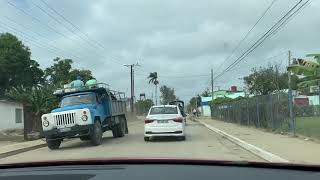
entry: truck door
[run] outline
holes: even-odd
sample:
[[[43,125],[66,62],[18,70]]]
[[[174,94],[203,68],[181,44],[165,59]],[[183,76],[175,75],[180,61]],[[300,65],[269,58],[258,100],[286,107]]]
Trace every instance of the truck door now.
[[[106,117],[107,113],[105,107],[104,109],[103,99],[101,95],[97,94],[96,94],[97,110],[100,116],[100,120],[103,121],[104,121],[104,120]]]
[[[104,111],[107,117],[111,116],[111,112],[109,103],[110,103],[109,99],[107,94],[103,94],[105,95],[102,95],[101,100],[102,100],[102,104],[104,109]]]

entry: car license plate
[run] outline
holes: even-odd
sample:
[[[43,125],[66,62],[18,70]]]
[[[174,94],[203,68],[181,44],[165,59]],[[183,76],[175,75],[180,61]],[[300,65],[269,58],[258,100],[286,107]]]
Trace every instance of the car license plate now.
[[[63,128],[58,130],[61,132],[67,132],[71,130],[71,128]]]
[[[168,123],[168,120],[159,120],[156,122],[161,123]]]

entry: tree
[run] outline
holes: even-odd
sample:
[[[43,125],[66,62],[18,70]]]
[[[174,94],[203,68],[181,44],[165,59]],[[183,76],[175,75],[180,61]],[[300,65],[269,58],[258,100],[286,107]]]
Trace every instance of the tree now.
[[[320,84],[320,54],[308,54],[307,57],[312,57],[317,61],[310,61],[302,59],[295,59],[293,63],[293,64],[288,67],[288,71],[295,73],[293,74],[304,76],[302,77],[297,85],[300,88],[304,88],[314,86],[319,86]]]
[[[146,112],[147,114],[150,108],[153,104],[152,100],[151,99],[147,99],[145,100],[139,100],[135,103],[136,111],[137,109],[137,114],[142,115],[146,114]]]
[[[149,79],[149,84],[152,83],[155,85],[155,103],[157,106],[157,88],[158,90],[157,86],[159,83],[158,79],[157,72],[151,72],[148,77]]]
[[[192,112],[192,110],[201,105],[201,99],[199,95],[198,95],[194,97],[192,97],[189,101],[189,102],[187,106],[187,110],[188,112]]]
[[[207,97],[211,96],[211,92],[210,91],[207,87],[206,90],[201,93],[201,96],[206,97]]]
[[[77,78],[77,76],[80,76],[84,82],[88,80],[93,78],[91,71],[89,70],[81,69],[83,70],[76,69],[72,69],[72,66],[73,60],[69,59],[64,59],[56,58],[53,60],[54,64],[50,67],[46,68],[45,72],[45,76],[48,83],[52,85],[57,88],[57,87],[61,87],[65,84],[69,83]]]
[[[42,114],[50,112],[52,109],[58,106],[58,100],[53,94],[53,89],[51,86],[45,85],[40,85],[42,86],[37,86],[30,88],[26,88],[21,86],[19,87],[14,87],[9,90],[6,95],[8,99],[19,102],[23,103],[24,107],[24,112],[28,115],[25,120],[25,125],[29,124],[32,125],[32,129],[28,129],[30,130],[37,131],[41,131],[42,128],[41,123],[41,118]]]
[[[172,101],[176,100],[176,97],[174,92],[174,88],[171,88],[165,85],[164,85],[160,87],[161,97],[161,101],[160,99],[161,104],[165,105],[166,104],[167,104]]]
[[[74,62],[70,59],[61,59],[57,57],[53,60],[54,64],[52,66],[45,69],[45,74],[46,78],[50,84],[55,85],[60,87],[70,82],[70,72],[72,68],[72,63]]]
[[[30,88],[42,82],[43,72],[39,67],[39,64],[34,60],[30,59],[31,54],[30,50],[27,46],[23,45],[21,41],[19,41],[17,37],[9,33],[0,34],[0,96],[4,96],[5,92],[9,90],[10,88],[15,87],[23,86],[27,88]]]
[[[244,82],[249,92],[249,93],[257,95],[266,95],[274,92],[278,90],[288,89],[288,74],[283,72],[279,72],[278,67],[279,66],[269,66],[267,67],[253,68],[251,72],[248,76],[244,77]],[[296,84],[298,80],[298,76],[292,76],[292,88],[296,90]]]
[[[92,74],[90,70],[86,70],[82,69],[82,70],[77,69],[73,69],[72,71],[71,69],[70,76],[70,81],[74,80],[78,77],[76,76],[80,76],[84,82],[85,82],[95,77],[92,76]]]

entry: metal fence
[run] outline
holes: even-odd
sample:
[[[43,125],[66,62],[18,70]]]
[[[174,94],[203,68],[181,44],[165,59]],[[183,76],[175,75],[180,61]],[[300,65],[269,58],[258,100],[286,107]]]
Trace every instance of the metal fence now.
[[[284,92],[280,94],[271,95],[263,96],[257,96],[236,101],[226,104],[217,105],[213,107],[213,112],[212,114],[213,118],[219,119],[224,121],[236,123],[241,125],[254,126],[258,128],[277,129],[281,128],[284,126],[289,126],[289,122],[287,121],[289,116],[288,101],[288,96]]]
[[[289,114],[289,100],[287,92],[261,96],[250,97],[224,104],[216,105],[212,106],[212,118],[222,120],[227,122],[236,123],[240,125],[250,126],[258,128],[262,128],[282,132],[295,132],[300,135],[317,138],[320,138],[320,108],[319,101],[313,103],[309,100],[311,96],[301,95],[302,90],[298,90],[296,94],[293,98],[293,113],[294,117],[291,121]],[[319,96],[315,96],[314,99],[319,98]]]

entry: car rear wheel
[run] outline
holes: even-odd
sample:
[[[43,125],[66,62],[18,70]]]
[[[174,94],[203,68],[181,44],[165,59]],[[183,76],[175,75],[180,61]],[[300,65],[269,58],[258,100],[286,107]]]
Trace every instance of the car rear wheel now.
[[[96,120],[94,124],[93,128],[91,132],[90,139],[92,144],[96,146],[101,144],[102,140],[102,129],[100,121]]]
[[[144,141],[150,141],[150,137],[144,137]]]

